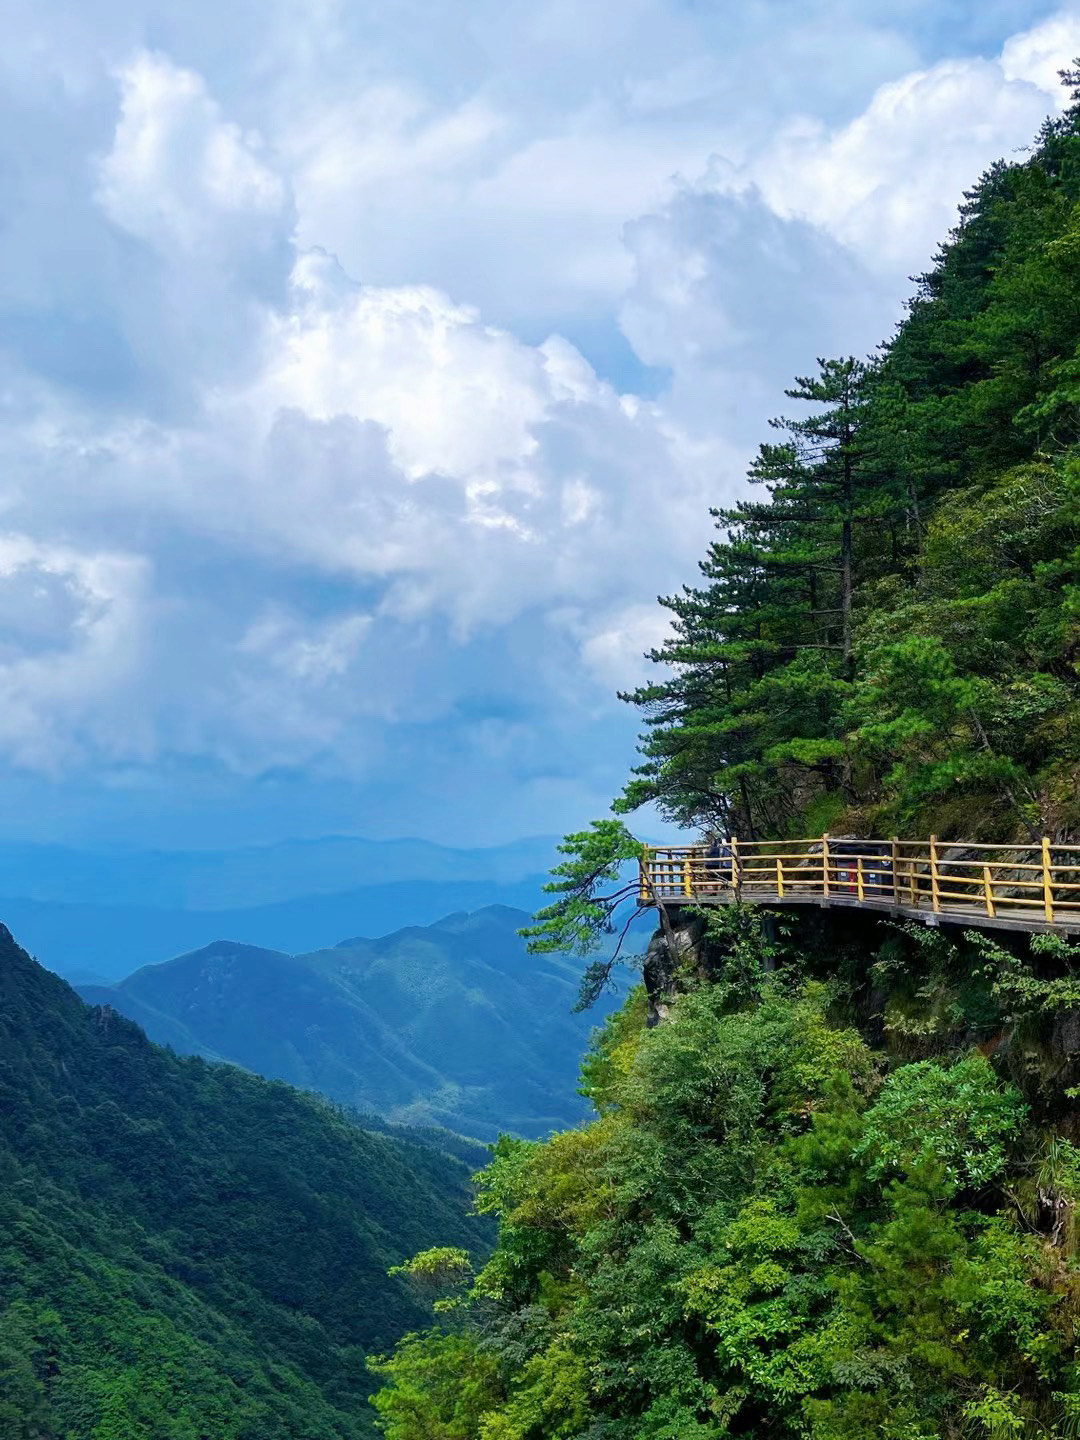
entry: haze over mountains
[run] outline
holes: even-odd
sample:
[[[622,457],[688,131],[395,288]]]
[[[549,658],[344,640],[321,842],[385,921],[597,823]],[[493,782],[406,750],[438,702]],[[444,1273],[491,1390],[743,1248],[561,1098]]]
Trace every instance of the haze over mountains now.
[[[612,1007],[613,997],[583,1016],[572,1013],[581,964],[558,955],[528,956],[517,931],[529,916],[509,907],[491,906],[471,914],[453,914],[428,927],[409,926],[379,939],[356,939],[300,956],[231,942],[218,942],[165,963],[142,968],[115,987],[83,986],[79,991],[89,1003],[110,1005],[141,1025],[151,1038],[186,1053],[231,1060],[263,1075],[320,1092],[339,1102],[401,1122],[435,1124],[490,1140],[504,1130],[532,1136],[580,1121],[586,1108],[576,1093],[577,1071],[590,1031]]]
[[[428,925],[450,913],[497,903],[530,910],[536,904],[556,842],[543,836],[490,848],[456,849],[418,840],[373,841],[352,837],[330,837],[228,851],[94,851],[10,842],[0,843],[0,910],[15,934],[45,965],[76,981],[117,980],[143,965],[161,961],[222,939],[296,953],[335,944],[345,935],[380,935],[409,924]]]
[[[324,1094],[340,1103],[405,1124],[436,1124],[490,1141],[502,1130],[533,1136],[580,1121],[585,1109],[576,1093],[577,1069],[591,1029],[611,1007],[573,1015],[581,964],[558,956],[528,957],[517,931],[540,899],[556,841],[541,836],[487,849],[457,849],[420,840],[372,841],[348,836],[221,851],[137,851],[0,843],[0,915],[40,961],[78,986],[89,1003],[110,1005],[179,1053],[232,1061],[254,1072]]]
[[[334,894],[374,885],[406,881],[444,882],[477,881],[505,884],[547,871],[557,839],[547,836],[525,838],[490,848],[455,848],[420,839],[371,840],[352,836],[332,836],[233,849],[176,850],[142,850],[113,847],[96,850],[0,840],[0,894],[44,901],[146,906],[161,909],[226,910],[255,907],[307,896]]]

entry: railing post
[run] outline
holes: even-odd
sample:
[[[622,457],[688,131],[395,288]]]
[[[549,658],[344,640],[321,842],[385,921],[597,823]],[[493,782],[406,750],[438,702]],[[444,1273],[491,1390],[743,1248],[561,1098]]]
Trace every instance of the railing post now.
[[[829,842],[830,836],[826,832],[822,837],[823,890],[823,896],[827,900],[830,894],[830,880],[829,867],[830,863]]]
[[[865,898],[864,887],[863,856],[857,856],[857,897],[859,902],[863,903]]]
[[[932,909],[934,913],[940,913],[940,882],[937,849],[937,836],[932,834],[929,838],[929,848]]]
[[[894,905],[899,903],[899,840],[895,835],[891,840],[891,891]]]
[[[782,859],[778,854],[776,863],[777,873],[777,887],[778,897],[782,899],[784,896],[784,888],[783,865]]]
[[[983,869],[984,895],[986,912],[989,918],[996,918],[996,909],[994,901],[992,872],[990,864],[984,864]]]
[[[739,854],[737,837],[733,835],[730,839],[731,865],[731,883],[736,900],[739,896],[741,887],[741,863]]]
[[[650,893],[648,879],[649,847],[644,843],[639,861],[639,906],[644,907],[649,903]]]
[[[685,854],[681,864],[681,884],[684,895],[688,898],[693,898],[694,892],[693,888],[692,869],[692,862],[689,854]]]
[[[1051,843],[1049,837],[1043,836],[1042,841],[1042,867],[1044,910],[1046,921],[1050,924],[1054,924],[1054,908],[1052,878]]]

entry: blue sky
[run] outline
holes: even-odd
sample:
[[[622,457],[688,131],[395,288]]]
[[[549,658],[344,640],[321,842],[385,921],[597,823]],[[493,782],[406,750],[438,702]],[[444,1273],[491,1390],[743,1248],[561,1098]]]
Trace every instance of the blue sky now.
[[[822,354],[867,352],[890,328],[966,188],[993,159],[1024,146],[1059,100],[1055,72],[1080,50],[1080,6],[923,0],[761,0],[736,6],[702,0],[401,0],[235,0],[229,6],[149,0],[14,0],[0,57],[0,837],[164,845],[229,844],[340,831],[474,843],[576,827],[605,809],[632,759],[636,718],[613,697],[646,673],[640,653],[663,634],[656,596],[689,579],[709,539],[708,506],[731,500],[784,383]]]

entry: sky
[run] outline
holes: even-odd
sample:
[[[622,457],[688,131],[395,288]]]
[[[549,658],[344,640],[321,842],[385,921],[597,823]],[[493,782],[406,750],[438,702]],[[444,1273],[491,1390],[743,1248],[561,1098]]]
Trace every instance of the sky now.
[[[967,189],[996,157],[1020,152],[1062,100],[1056,72],[1080,52],[1080,6],[992,0],[380,0],[77,0],[8,0],[0,72],[0,838],[206,848],[320,834],[413,835],[469,846],[579,827],[605,811],[633,764],[637,716],[614,696],[647,676],[643,652],[665,633],[657,597],[692,579],[712,535],[708,507],[732,501],[785,384],[823,355],[865,354],[889,334]]]

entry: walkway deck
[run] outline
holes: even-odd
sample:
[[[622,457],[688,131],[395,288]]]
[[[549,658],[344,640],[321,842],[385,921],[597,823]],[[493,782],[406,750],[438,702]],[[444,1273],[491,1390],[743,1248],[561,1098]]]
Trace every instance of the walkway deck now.
[[[811,840],[748,842],[733,839],[719,846],[647,848],[641,862],[640,903],[644,906],[724,905],[738,901],[772,908],[793,906],[852,907],[938,924],[1032,932],[1080,933],[1080,845],[1058,845],[1047,838],[1034,845],[998,845],[937,839],[874,841],[826,835]]]

